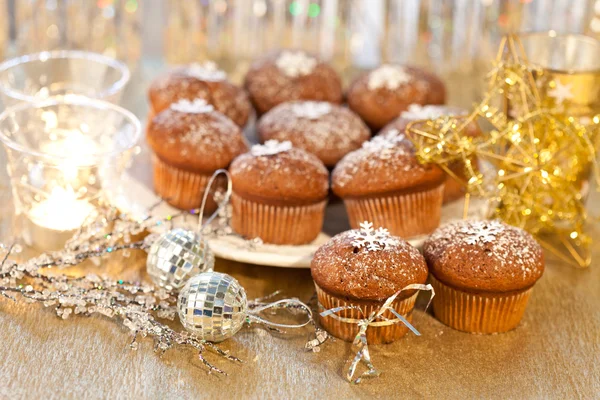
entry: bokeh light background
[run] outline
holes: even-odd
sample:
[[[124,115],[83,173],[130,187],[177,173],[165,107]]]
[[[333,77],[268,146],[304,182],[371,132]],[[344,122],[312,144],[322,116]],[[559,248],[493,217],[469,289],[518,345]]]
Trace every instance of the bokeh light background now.
[[[300,48],[312,51],[331,62],[348,78],[361,69],[372,67],[383,62],[410,63],[429,67],[454,83],[461,76],[478,77],[487,70],[502,35],[511,31],[541,31],[574,32],[596,35],[600,30],[600,0],[95,0],[0,0],[0,11],[5,22],[0,37],[1,50],[5,57],[42,50],[61,48],[74,48],[96,51],[125,60],[135,70],[142,62],[159,64],[178,63],[207,59],[216,60],[237,82],[241,79],[251,59],[271,49],[282,47]],[[476,84],[467,89],[450,90],[451,102],[458,105],[470,105],[479,90]]]

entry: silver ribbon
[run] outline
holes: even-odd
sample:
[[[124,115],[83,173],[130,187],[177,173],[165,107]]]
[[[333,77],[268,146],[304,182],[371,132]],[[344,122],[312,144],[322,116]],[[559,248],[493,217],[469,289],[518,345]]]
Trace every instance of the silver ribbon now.
[[[269,303],[262,303],[259,301],[255,301],[249,305],[253,307],[247,311],[248,322],[260,323],[272,328],[301,328],[313,323],[313,316],[311,308],[309,306],[297,299],[284,299]],[[259,316],[260,313],[269,309],[274,309],[289,308],[291,307],[302,310],[306,313],[307,319],[305,322],[296,324],[282,324],[273,322]]]
[[[346,375],[346,379],[350,382],[356,384],[360,383],[363,378],[376,377],[381,374],[373,365],[369,351],[366,334],[368,327],[377,327],[393,325],[398,323],[402,323],[410,329],[415,335],[420,336],[420,332],[403,316],[398,313],[391,305],[396,299],[399,294],[405,291],[411,290],[430,291],[431,295],[426,308],[427,309],[436,293],[430,284],[411,284],[398,291],[387,299],[382,306],[378,310],[371,313],[367,318],[360,319],[340,317],[337,313],[344,310],[352,309],[356,309],[363,313],[359,306],[343,306],[325,310],[319,314],[323,317],[331,317],[342,322],[358,325],[359,330],[353,341],[353,346],[357,346],[358,350],[350,366]],[[360,362],[363,362],[368,369],[357,378],[353,379],[357,368]],[[397,319],[390,319],[383,316],[384,313],[389,310]],[[320,303],[319,308],[324,308]]]

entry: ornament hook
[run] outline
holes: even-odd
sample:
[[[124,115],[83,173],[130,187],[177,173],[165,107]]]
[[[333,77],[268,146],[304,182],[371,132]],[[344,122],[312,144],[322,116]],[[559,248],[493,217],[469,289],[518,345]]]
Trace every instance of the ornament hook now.
[[[224,169],[219,169],[213,173],[205,189],[201,205],[199,210],[199,214],[198,233],[201,233],[203,229],[211,223],[219,214],[223,208],[227,206],[232,193],[232,181],[230,175],[228,171]],[[217,179],[220,174],[222,174],[226,177],[227,183],[227,189],[224,196],[219,203],[217,209],[208,217],[204,223],[202,223],[202,218],[208,197],[210,193],[210,189]]]

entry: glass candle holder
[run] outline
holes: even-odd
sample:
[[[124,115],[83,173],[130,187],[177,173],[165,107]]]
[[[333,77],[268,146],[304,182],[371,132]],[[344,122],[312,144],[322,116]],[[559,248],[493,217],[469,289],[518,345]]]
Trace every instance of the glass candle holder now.
[[[96,215],[99,202],[109,196],[130,160],[141,133],[140,122],[131,112],[107,102],[73,95],[68,95],[33,103],[21,103],[6,110],[0,115],[0,139],[4,145],[8,160],[7,167],[11,182],[17,227],[24,242],[28,245],[43,251],[61,249],[65,243],[87,219]]]
[[[534,68],[534,77],[538,83],[541,99],[547,107],[564,107],[565,112],[571,116],[580,118],[584,122],[600,112],[600,41],[592,37],[576,34],[559,34],[552,31],[548,32],[525,33],[519,36],[528,60]]]
[[[123,90],[130,78],[129,68],[122,62],[100,54],[82,51],[47,51],[18,57],[6,61],[0,64],[0,92],[5,106],[10,106],[18,102],[33,102],[59,95],[75,94],[104,100],[115,103],[119,102]]]
[[[584,125],[588,126],[588,136],[597,149],[600,135],[594,121],[600,113],[600,41],[592,37],[578,34],[561,34],[553,31],[525,33],[519,35],[520,42],[529,62],[532,66],[532,72],[536,82],[542,105],[547,108],[561,110],[566,115],[574,118]],[[592,172],[592,160],[577,159],[576,162],[582,171],[577,183],[581,191],[582,197],[586,202],[589,195]],[[564,169],[573,168],[573,159],[563,166]]]

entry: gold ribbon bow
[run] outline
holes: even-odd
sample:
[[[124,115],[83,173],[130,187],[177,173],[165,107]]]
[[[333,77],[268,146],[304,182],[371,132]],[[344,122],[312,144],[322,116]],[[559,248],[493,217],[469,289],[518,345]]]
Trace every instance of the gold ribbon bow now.
[[[420,332],[403,316],[398,313],[391,305],[396,299],[399,294],[408,290],[415,290],[430,291],[431,295],[428,303],[426,309],[428,308],[435,294],[433,287],[429,284],[411,284],[398,291],[387,299],[379,310],[372,312],[368,317],[363,319],[347,318],[337,315],[338,312],[350,309],[356,309],[362,312],[361,308],[354,306],[343,306],[325,310],[319,314],[323,317],[331,317],[345,323],[358,324],[359,330],[353,342],[353,346],[357,346],[358,350],[350,366],[346,375],[346,379],[353,384],[357,384],[361,382],[363,378],[376,377],[381,374],[373,365],[369,351],[366,334],[367,330],[370,326],[379,327],[393,325],[398,323],[402,323],[410,329],[415,335],[420,336]],[[353,379],[355,372],[361,360],[368,369],[357,378]],[[392,319],[386,318],[383,314],[389,310],[397,319]],[[323,308],[320,303],[318,307]]]

